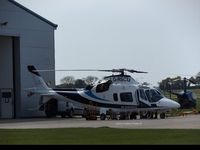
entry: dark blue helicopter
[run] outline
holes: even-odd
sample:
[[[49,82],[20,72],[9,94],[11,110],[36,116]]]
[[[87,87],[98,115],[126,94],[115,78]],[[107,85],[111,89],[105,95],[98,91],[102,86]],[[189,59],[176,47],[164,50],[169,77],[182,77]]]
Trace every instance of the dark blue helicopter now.
[[[190,83],[196,84],[196,82],[186,78],[184,78],[184,90],[181,92],[177,92],[179,93],[171,91],[171,93],[177,96],[178,103],[181,105],[180,108],[183,109],[196,108],[197,102],[197,97],[195,93],[191,91],[187,91],[187,83],[188,81],[190,85]]]

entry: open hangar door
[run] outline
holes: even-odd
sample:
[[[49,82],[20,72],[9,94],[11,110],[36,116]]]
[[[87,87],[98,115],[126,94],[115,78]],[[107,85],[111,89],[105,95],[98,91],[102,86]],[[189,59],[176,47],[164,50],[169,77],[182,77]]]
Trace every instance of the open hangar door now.
[[[20,68],[16,66],[18,64],[16,60],[16,56],[15,56],[17,48],[15,47],[20,43],[16,44],[17,40],[19,43],[19,38],[17,38],[9,36],[0,36],[0,119],[3,118],[7,119],[16,117],[16,102],[15,104],[16,92],[15,90],[17,78],[18,76],[14,73],[16,72],[16,68]]]

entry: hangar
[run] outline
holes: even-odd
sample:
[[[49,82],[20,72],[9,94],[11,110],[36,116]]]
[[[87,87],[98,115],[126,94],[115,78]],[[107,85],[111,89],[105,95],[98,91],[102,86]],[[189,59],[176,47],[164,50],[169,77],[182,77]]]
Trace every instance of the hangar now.
[[[39,98],[38,96],[28,97],[26,91],[23,89],[34,87],[34,84],[31,76],[27,69],[27,65],[32,64],[38,68],[53,69],[55,68],[55,59],[54,36],[54,32],[57,27],[57,25],[51,22],[32,11],[13,0],[0,0],[0,118],[16,118],[29,117],[40,116],[44,115],[43,112],[38,111],[38,109],[33,109],[38,106]],[[55,87],[55,72],[41,74],[45,80],[51,83],[51,87]]]

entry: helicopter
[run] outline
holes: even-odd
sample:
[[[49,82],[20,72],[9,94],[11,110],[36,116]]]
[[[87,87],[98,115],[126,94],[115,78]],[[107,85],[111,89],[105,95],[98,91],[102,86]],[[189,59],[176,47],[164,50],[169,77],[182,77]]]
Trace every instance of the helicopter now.
[[[183,91],[179,92],[172,91],[170,87],[170,91],[168,91],[172,94],[176,95],[177,97],[178,103],[179,101],[180,107],[181,109],[185,109],[196,108],[197,102],[197,95],[193,92],[186,89],[189,88],[191,83],[194,84],[196,84],[196,81],[195,80],[191,78],[189,79],[185,77],[183,79]]]
[[[63,118],[68,112],[66,108],[67,107],[67,103],[71,103],[78,108],[83,108],[83,116],[87,120],[91,119],[96,120],[99,115],[101,120],[105,120],[107,118],[107,114],[111,119],[123,119],[128,117],[130,119],[137,119],[138,114],[140,118],[157,118],[159,114],[163,120],[166,116],[166,112],[172,109],[178,109],[180,106],[180,104],[173,100],[167,98],[163,95],[156,89],[149,86],[142,85],[129,75],[125,74],[125,72],[134,73],[148,73],[131,69],[127,69],[123,68],[122,69],[100,70],[87,69],[73,70],[64,70],[67,71],[96,71],[111,72],[115,74],[103,77],[103,79],[92,85],[88,85],[86,88],[78,89],[74,88],[68,89],[57,89],[49,88],[39,73],[43,71],[56,71],[54,70],[37,70],[32,64],[27,66],[29,72],[30,72],[35,80],[36,87],[25,89],[30,93],[27,95],[31,96],[35,94],[40,94],[39,110],[45,111],[47,117],[51,117],[56,116],[60,111]],[[119,116],[119,118],[116,117]]]

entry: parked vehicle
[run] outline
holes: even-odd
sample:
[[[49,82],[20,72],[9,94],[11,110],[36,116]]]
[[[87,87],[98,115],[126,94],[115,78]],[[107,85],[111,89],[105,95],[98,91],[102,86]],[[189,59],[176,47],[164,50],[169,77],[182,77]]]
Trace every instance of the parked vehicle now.
[[[62,118],[65,118],[67,116],[71,118],[76,115],[80,115],[83,116],[83,113],[84,109],[80,107],[74,106],[73,103],[68,102],[64,101],[58,101],[58,110],[57,114],[60,115],[61,115]]]

